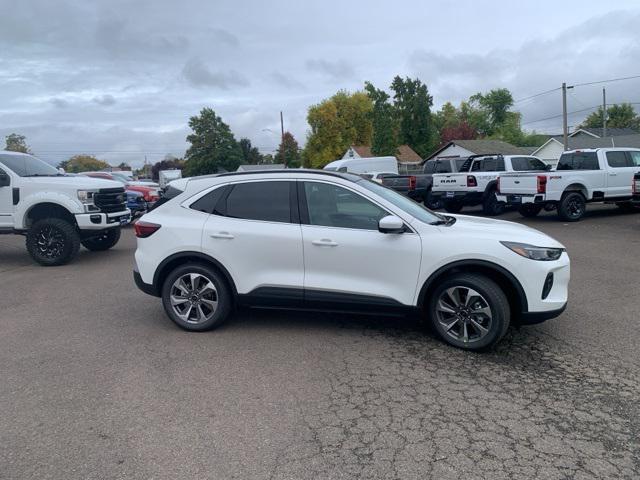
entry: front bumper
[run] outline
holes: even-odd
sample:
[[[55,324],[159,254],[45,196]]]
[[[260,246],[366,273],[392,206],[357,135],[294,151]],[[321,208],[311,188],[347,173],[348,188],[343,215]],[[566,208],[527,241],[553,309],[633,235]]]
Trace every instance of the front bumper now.
[[[109,228],[113,228],[128,224],[131,218],[131,211],[127,209],[123,211],[110,213],[90,213],[76,214],[75,217],[79,230],[101,230]]]
[[[520,314],[519,323],[522,325],[532,325],[541,323],[547,320],[555,318],[562,314],[565,310],[567,306],[566,302],[561,308],[547,311],[537,312],[525,312]]]

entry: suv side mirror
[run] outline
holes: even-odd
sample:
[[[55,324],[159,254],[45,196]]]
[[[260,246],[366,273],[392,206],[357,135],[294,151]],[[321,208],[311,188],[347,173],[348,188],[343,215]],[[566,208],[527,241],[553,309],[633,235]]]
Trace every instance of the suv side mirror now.
[[[386,216],[379,220],[378,228],[380,232],[385,234],[392,233],[399,234],[405,232],[404,223],[398,216],[390,215]]]
[[[0,171],[0,187],[3,187],[10,186],[10,179],[9,175],[4,172]]]

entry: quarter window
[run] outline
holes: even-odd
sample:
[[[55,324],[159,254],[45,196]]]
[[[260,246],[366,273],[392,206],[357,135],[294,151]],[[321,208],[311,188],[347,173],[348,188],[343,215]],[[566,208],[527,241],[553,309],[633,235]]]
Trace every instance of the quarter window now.
[[[628,152],[631,162],[631,166],[640,166],[640,151],[632,151]]]
[[[291,223],[290,189],[293,182],[283,181],[268,181],[266,182],[247,182],[233,185],[220,212],[228,217],[251,220]]]
[[[388,215],[386,211],[362,196],[344,188],[334,185],[315,182],[304,182],[304,191],[309,217],[309,224],[313,225],[344,228],[371,230],[378,230],[378,224],[380,219]]]
[[[191,209],[211,214],[214,213],[214,210],[218,202],[223,195],[226,190],[225,186],[216,188],[191,204],[190,207]],[[166,193],[163,198],[167,196]],[[170,190],[173,187],[169,187]]]

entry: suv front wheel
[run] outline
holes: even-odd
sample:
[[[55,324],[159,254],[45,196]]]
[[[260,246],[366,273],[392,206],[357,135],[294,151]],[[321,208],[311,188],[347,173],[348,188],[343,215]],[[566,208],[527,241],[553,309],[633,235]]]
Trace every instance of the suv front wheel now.
[[[507,330],[510,322],[510,309],[508,301],[502,289],[490,279],[482,275],[460,273],[446,279],[433,291],[428,308],[428,313],[434,328],[441,338],[451,345],[468,350],[480,350],[488,348],[495,344],[503,337]]]
[[[162,301],[166,312],[173,322],[184,329],[192,331],[204,331],[217,327],[228,318],[232,310],[232,298],[230,290],[223,276],[207,265],[191,263],[178,267],[169,274],[165,280],[162,291]]]

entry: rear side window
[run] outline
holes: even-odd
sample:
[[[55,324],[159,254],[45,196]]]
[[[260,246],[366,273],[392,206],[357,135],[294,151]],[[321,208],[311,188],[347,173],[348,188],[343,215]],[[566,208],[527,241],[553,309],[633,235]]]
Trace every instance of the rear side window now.
[[[546,166],[544,162],[534,157],[515,157],[511,159],[512,166],[515,171],[531,171],[546,170]]]
[[[640,166],[640,151],[629,151],[628,154],[631,162],[631,166]]]
[[[610,152],[606,152],[606,156],[609,167],[614,168],[619,168],[628,167],[632,166],[625,152],[621,151],[614,151]]]
[[[267,181],[263,182],[247,182],[233,185],[224,205],[223,214],[228,217],[243,219],[287,223],[291,222],[290,193],[292,182],[284,181]]]
[[[436,162],[434,161],[428,161],[425,165],[423,172],[423,173],[428,174],[436,173],[435,172]]]
[[[572,152],[568,153],[562,154],[559,160],[556,170],[600,170],[596,152]]]
[[[489,172],[505,171],[505,166],[503,157],[492,157],[490,158],[486,158],[479,160],[475,161],[472,166],[472,171]]]

